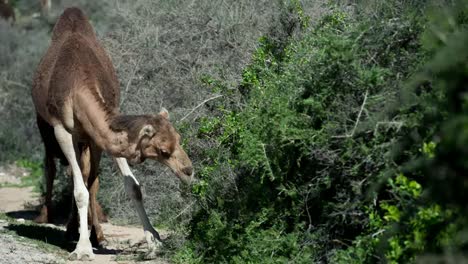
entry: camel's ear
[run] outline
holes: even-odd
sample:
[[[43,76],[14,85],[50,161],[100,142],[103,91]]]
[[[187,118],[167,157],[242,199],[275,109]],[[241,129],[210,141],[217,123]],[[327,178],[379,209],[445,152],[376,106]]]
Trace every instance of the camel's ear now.
[[[167,109],[163,107],[160,111],[159,114],[160,115],[165,118],[168,119],[169,119],[169,114]]]
[[[145,137],[143,136],[153,137],[155,133],[155,130],[153,126],[151,125],[145,125],[145,127],[144,125],[140,131],[139,136],[139,138]]]

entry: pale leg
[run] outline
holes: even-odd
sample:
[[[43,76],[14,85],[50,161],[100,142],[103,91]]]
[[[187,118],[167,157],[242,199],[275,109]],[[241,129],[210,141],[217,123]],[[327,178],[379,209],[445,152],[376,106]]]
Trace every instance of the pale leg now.
[[[153,257],[158,247],[162,245],[160,237],[157,231],[154,229],[149,220],[146,212],[143,205],[141,189],[139,183],[131,171],[125,158],[114,158],[118,166],[120,171],[124,177],[124,183],[126,192],[131,198],[136,209],[143,226],[144,230],[145,237],[148,244],[148,250],[149,248],[148,256]]]
[[[69,163],[73,174],[74,192],[74,196],[79,215],[79,231],[80,235],[79,240],[75,249],[69,256],[70,259],[89,260],[94,259],[94,256],[89,238],[88,229],[88,212],[89,194],[83,179],[81,171],[77,161],[76,155],[73,142],[72,135],[65,130],[62,125],[54,126],[54,133],[62,151]]]

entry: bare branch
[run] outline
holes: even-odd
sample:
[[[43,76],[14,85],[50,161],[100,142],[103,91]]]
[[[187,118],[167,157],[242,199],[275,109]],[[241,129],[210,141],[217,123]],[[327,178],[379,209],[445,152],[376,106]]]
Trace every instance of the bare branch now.
[[[270,172],[270,177],[273,178],[274,178],[274,174],[271,167],[268,157],[266,153],[265,146],[266,145],[262,143],[261,145],[263,150],[263,152],[268,168],[269,174]]]
[[[364,99],[359,112],[353,128],[351,132],[351,133],[343,135],[338,136],[334,136],[331,138],[348,138],[353,136],[355,132],[361,117],[363,111],[367,100],[368,94],[368,90],[366,90],[364,97]]]
[[[190,115],[197,109],[206,103],[210,101],[223,96],[224,95],[217,95],[215,96],[214,96],[205,100],[199,104],[183,117],[178,121],[180,122],[184,120]]]
[[[26,85],[22,83],[6,79],[5,82],[11,85],[13,85],[27,89],[29,89],[31,88]]]
[[[196,201],[194,201],[191,203],[182,210],[179,214],[172,218],[172,221],[178,218],[179,217],[194,205]]]
[[[128,90],[132,81],[134,78],[135,74],[138,69],[138,65],[140,64],[141,60],[141,58],[139,58],[137,62],[135,64],[133,68],[133,70],[127,82],[124,92],[124,96],[122,96],[122,99],[121,104],[123,104],[127,96],[128,92]]]
[[[390,121],[386,122],[377,122],[377,123],[374,129],[374,136],[376,136],[379,130],[379,127],[382,126],[387,126],[389,128],[395,127],[397,132],[399,132],[399,131],[403,125],[403,122],[401,121]]]

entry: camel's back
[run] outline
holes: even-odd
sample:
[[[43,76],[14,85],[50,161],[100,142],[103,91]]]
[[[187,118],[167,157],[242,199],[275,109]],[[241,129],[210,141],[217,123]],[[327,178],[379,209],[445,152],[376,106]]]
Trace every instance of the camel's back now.
[[[117,77],[111,61],[105,51],[97,40],[93,29],[87,18],[79,8],[68,8],[63,13],[58,20],[53,30],[51,43],[46,53],[39,64],[34,79],[32,93],[37,113],[42,116],[45,120],[49,121],[51,117],[60,118],[60,113],[66,100],[69,100],[73,90],[82,87],[86,87],[93,90],[93,94],[98,94],[103,100],[106,108],[111,110],[118,108],[119,94],[119,86]]]
[[[95,38],[95,34],[93,29],[87,18],[79,8],[73,7],[72,8],[68,8],[64,10],[64,11],[57,21],[54,27],[52,34],[52,42],[57,42],[61,38],[72,32],[81,34],[88,37]]]

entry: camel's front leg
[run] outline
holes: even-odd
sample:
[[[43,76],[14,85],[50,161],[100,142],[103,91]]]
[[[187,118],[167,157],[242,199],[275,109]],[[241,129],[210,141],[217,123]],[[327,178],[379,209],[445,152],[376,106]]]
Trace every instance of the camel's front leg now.
[[[61,148],[71,167],[73,175],[74,191],[74,196],[79,215],[79,231],[80,235],[79,240],[75,249],[69,256],[70,259],[89,260],[94,259],[94,256],[89,238],[88,229],[88,210],[89,194],[84,182],[80,168],[77,161],[72,135],[64,129],[61,125],[54,126],[54,132],[57,140]]]
[[[124,183],[126,192],[131,198],[136,209],[143,226],[146,240],[148,244],[149,251],[147,256],[152,257],[155,255],[157,248],[161,246],[162,244],[160,237],[157,231],[154,229],[149,220],[146,212],[143,205],[141,189],[139,183],[131,171],[125,158],[114,158],[121,172],[124,177]]]

